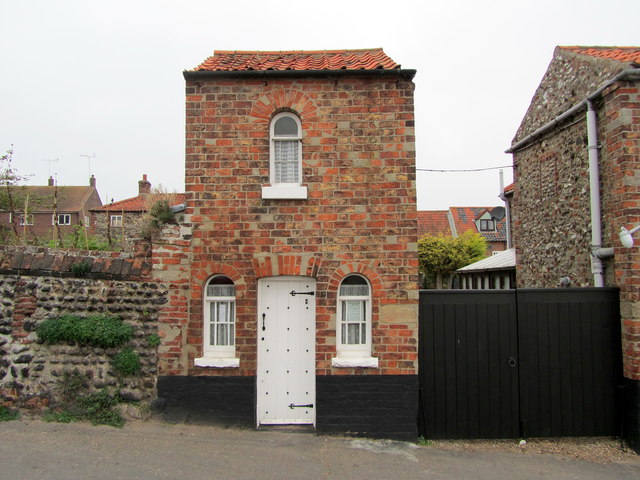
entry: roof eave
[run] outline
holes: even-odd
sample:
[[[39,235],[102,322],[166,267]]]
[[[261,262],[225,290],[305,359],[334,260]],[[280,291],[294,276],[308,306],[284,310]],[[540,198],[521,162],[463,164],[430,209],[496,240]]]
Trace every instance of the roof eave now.
[[[306,77],[329,77],[353,75],[368,76],[391,76],[402,77],[412,81],[417,72],[415,69],[345,69],[331,70],[327,69],[325,70],[250,70],[216,71],[205,70],[185,71],[183,73],[185,80],[195,80],[207,78],[236,78],[240,77],[251,78]]]

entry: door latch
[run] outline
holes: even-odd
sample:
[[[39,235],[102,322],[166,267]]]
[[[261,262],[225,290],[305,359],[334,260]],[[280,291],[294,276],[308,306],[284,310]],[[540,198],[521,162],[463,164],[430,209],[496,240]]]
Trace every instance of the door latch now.
[[[314,406],[314,404],[295,405],[295,404],[292,403],[288,405],[290,409],[297,408],[313,408]]]
[[[262,315],[262,330],[264,331],[266,329],[265,326],[265,319],[266,315],[264,312]]]
[[[302,295],[309,295],[314,296],[315,294],[315,292],[314,291],[302,292],[297,292],[293,290],[290,293],[291,296]]]

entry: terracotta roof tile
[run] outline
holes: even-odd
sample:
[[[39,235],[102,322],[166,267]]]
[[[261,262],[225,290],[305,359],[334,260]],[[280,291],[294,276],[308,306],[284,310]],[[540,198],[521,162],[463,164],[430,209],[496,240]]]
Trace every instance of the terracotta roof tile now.
[[[425,235],[440,235],[451,236],[452,234],[449,223],[448,216],[448,212],[446,211],[417,211],[418,229],[419,238]]]
[[[239,71],[256,70],[260,71],[273,70],[281,71],[292,70],[356,70],[399,69],[400,65],[387,56],[381,48],[375,49],[345,50],[305,51],[215,51],[214,54],[193,70],[198,71]]]
[[[571,46],[558,47],[560,48],[580,54],[600,58],[632,63],[640,63],[640,47],[603,47]]]
[[[90,210],[96,212],[100,211],[103,212],[107,211],[122,212],[147,212],[146,201],[146,195],[143,194],[138,196],[101,206]],[[185,203],[185,194],[168,194],[176,199],[171,203],[180,204]]]

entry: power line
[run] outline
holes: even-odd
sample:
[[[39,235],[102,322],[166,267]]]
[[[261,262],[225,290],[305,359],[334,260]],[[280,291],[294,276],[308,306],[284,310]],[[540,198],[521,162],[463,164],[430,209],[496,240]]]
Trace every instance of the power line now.
[[[473,169],[432,169],[416,168],[416,171],[431,172],[457,173],[460,172],[473,172],[486,171],[507,168],[513,168],[513,165],[506,165],[504,166],[500,166],[483,168]]]

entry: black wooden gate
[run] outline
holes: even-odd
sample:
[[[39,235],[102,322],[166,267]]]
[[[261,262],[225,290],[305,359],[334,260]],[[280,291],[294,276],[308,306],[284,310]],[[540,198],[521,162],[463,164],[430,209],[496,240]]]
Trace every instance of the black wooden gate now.
[[[614,435],[619,433],[619,417],[618,386],[622,381],[619,303],[617,289],[524,289],[500,291],[422,291],[420,297],[420,434],[428,438],[506,438],[550,436]]]

